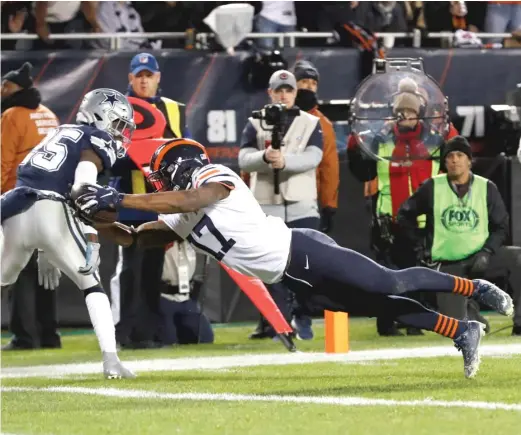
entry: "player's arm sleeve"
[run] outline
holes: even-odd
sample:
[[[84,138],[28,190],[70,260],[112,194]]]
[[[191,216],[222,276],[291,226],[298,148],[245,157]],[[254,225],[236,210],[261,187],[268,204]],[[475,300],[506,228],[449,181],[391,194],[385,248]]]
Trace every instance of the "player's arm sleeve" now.
[[[424,214],[432,217],[432,211],[434,195],[434,181],[431,179],[427,179],[416,192],[403,203],[398,212],[397,217],[397,222],[403,234],[409,242],[415,243],[418,223],[417,222],[417,217]]]
[[[1,186],[0,184],[1,192],[3,193],[10,174],[12,173],[16,158],[18,146],[18,141],[21,136],[15,123],[12,114],[8,112],[3,115],[0,123],[1,133]]]
[[[339,159],[336,144],[336,136],[331,122],[326,119],[321,120],[323,133],[324,137],[323,154],[322,160],[318,167],[317,171],[319,191],[319,202],[322,207],[338,208],[339,171]]]
[[[109,134],[98,130],[86,136],[83,142],[84,149],[91,149],[99,156],[102,161],[104,171],[105,170],[110,169],[116,161],[117,157],[117,145],[116,143]]]
[[[259,150],[257,143],[257,133],[254,127],[249,120],[242,133],[240,149],[238,159],[239,168],[245,172],[270,172],[272,170],[268,163],[264,158],[264,150]]]
[[[502,198],[494,182],[488,181],[487,186],[487,193],[488,223],[489,236],[484,245],[483,249],[493,254],[504,244],[507,239],[509,232],[509,216]]]
[[[314,130],[309,139],[304,152],[298,154],[288,153],[284,155],[285,162],[285,166],[282,171],[286,173],[295,174],[310,171],[308,170],[316,169],[322,160],[323,154],[322,147],[323,149],[323,136],[321,127],[318,121]]]

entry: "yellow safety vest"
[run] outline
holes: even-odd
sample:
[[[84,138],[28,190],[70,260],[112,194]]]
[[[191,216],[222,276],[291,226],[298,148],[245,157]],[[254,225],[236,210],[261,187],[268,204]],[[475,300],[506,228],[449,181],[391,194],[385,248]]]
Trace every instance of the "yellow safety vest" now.
[[[391,180],[390,179],[390,168],[391,162],[387,160],[377,160],[378,196],[376,209],[379,216],[387,215],[392,216]],[[381,143],[378,152],[378,156],[386,159],[390,159],[396,145],[392,142],[388,142],[386,143]],[[433,177],[439,174],[440,166],[439,160],[432,160],[432,169],[431,176]],[[418,223],[418,228],[424,228],[426,223],[426,215],[421,215],[417,217]],[[411,179],[408,175],[409,189],[410,196],[414,193],[412,189]],[[440,153],[439,149],[433,153],[433,157],[439,157]]]

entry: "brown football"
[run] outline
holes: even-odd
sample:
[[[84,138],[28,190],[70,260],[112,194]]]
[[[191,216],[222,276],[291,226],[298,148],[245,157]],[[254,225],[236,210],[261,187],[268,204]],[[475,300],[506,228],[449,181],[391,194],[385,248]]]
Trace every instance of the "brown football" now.
[[[91,220],[98,223],[114,223],[117,219],[117,212],[114,210],[101,210],[92,217],[88,218]],[[85,184],[74,185],[71,189],[70,195],[72,200],[75,201],[83,194],[89,193],[89,183],[83,183]]]
[[[92,221],[99,223],[112,223],[116,221],[117,219],[118,214],[116,211],[102,210],[101,210],[92,217]]]

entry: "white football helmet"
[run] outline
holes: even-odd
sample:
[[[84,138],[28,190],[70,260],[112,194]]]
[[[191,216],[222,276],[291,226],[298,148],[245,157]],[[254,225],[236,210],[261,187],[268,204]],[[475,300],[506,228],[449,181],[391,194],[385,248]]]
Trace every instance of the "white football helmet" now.
[[[135,128],[134,115],[134,111],[132,106],[123,94],[115,90],[107,88],[99,88],[91,91],[85,95],[77,113],[76,122],[95,126],[99,129],[109,133],[119,145],[130,143]]]

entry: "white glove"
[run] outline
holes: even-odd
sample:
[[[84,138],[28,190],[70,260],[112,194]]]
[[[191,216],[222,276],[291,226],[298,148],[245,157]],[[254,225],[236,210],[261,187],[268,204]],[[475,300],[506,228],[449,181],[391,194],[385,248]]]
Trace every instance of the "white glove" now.
[[[521,163],[521,137],[519,143],[519,144],[517,152],[517,157],[520,163]]]
[[[38,265],[38,281],[39,285],[44,287],[47,290],[55,290],[59,286],[59,282],[61,275],[61,271],[50,263],[45,254],[44,251],[38,250],[38,257],[37,261]]]
[[[100,262],[100,244],[96,242],[90,242],[90,240],[87,244],[86,253],[86,265],[79,268],[79,273],[85,275],[89,275],[94,274],[97,270],[99,266]]]

